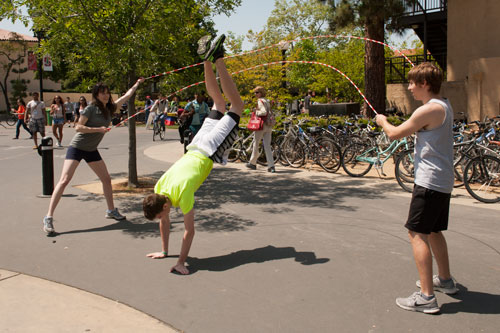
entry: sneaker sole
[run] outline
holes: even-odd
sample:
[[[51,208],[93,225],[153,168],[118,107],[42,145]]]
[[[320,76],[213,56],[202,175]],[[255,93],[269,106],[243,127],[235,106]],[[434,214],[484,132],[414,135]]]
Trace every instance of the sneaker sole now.
[[[212,36],[210,35],[206,35],[199,39],[198,43],[198,47],[197,51],[198,55],[202,55],[206,53],[209,48],[210,44],[211,39],[212,41]]]
[[[206,55],[205,58],[206,61],[215,62],[216,59],[213,59],[213,54],[217,52],[214,52],[224,43],[225,39],[225,35],[221,35],[215,42],[209,50]]]
[[[125,216],[120,218],[115,217],[111,216],[107,216],[106,214],[105,218],[110,219],[121,220],[125,220],[126,218]]]
[[[434,308],[428,309],[422,308],[408,307],[400,304],[396,301],[397,306],[405,310],[410,311],[417,312],[421,312],[427,314],[435,314],[439,312],[440,312],[440,308]]]
[[[52,230],[48,230],[44,227],[43,226],[43,230],[47,235],[51,235],[55,233],[55,231],[53,228]]]

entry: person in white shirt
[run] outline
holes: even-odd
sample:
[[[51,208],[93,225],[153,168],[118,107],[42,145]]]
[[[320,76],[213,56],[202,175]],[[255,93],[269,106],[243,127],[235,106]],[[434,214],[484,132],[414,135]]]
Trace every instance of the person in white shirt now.
[[[32,93],[33,100],[28,103],[26,107],[26,117],[25,121],[29,124],[29,127],[32,133],[33,139],[35,144],[33,149],[37,149],[38,145],[37,136],[37,132],[39,132],[42,138],[45,136],[45,126],[47,123],[47,116],[45,110],[45,104],[43,101],[39,101],[39,93],[37,92]]]

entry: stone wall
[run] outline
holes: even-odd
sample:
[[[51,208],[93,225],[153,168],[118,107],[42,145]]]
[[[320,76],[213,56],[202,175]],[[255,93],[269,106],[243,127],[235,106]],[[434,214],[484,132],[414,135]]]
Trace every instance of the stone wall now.
[[[423,104],[419,101],[416,101],[408,89],[408,84],[389,84],[387,87],[387,107],[395,107],[405,114],[410,114],[417,108]],[[455,118],[463,118],[462,113],[467,114],[467,94],[464,82],[455,81],[453,82],[443,82],[441,89],[441,95],[449,100],[455,112]]]

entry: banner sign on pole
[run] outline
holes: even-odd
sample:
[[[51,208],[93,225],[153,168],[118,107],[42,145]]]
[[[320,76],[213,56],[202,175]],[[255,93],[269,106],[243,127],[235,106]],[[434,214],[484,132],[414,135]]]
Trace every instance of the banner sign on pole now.
[[[36,71],[37,69],[37,60],[36,56],[33,51],[28,51],[28,70],[31,70]]]
[[[43,58],[43,70],[46,71],[53,71],[52,62],[50,55],[44,55]]]

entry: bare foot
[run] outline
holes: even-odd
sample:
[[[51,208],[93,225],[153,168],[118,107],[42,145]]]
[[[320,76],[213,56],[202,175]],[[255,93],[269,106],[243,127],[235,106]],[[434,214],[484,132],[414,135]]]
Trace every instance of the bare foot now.
[[[176,272],[180,274],[185,275],[189,274],[189,270],[182,264],[177,264],[171,268],[170,272],[174,273]]]

